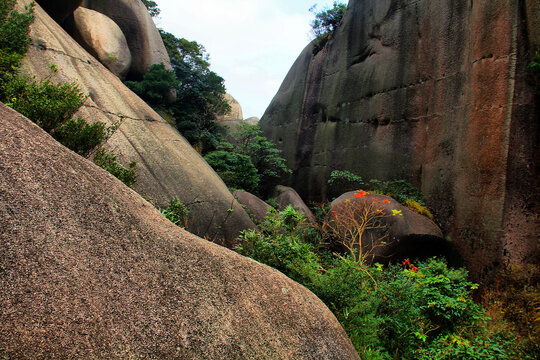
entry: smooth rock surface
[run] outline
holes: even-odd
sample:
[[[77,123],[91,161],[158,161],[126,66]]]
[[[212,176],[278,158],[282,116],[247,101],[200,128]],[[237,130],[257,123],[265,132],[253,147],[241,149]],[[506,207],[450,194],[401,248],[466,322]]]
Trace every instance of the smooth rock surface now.
[[[163,43],[160,35],[148,11],[142,2],[138,0],[83,0],[84,7],[97,11],[111,18],[122,30],[127,40],[133,60],[129,76],[142,78],[151,65],[163,63],[167,69],[172,69],[168,55]]]
[[[120,78],[123,79],[129,70],[132,62],[132,57],[125,37],[122,31],[114,21],[99,12],[81,7],[79,7],[73,14],[74,27],[76,30],[74,37],[83,47],[93,55],[114,74]]]
[[[35,20],[31,27],[31,36],[33,43],[43,45],[30,47],[25,61],[23,72],[39,79],[51,76],[49,66],[53,62],[59,71],[51,77],[51,81],[64,82],[76,82],[83,93],[89,94],[89,97],[76,115],[91,121],[102,121],[109,125],[120,124],[119,128],[104,145],[108,149],[115,151],[124,165],[134,160],[137,164],[137,179],[135,190],[159,207],[165,208],[171,199],[177,196],[190,210],[188,230],[202,237],[206,237],[211,240],[225,238],[227,246],[234,246],[234,241],[241,230],[255,226],[219,177],[203,159],[178,132],[137,96],[132,92],[113,74],[89,54],[40,8],[35,6]],[[20,6],[30,2],[26,0],[19,2]]]
[[[377,220],[369,224],[362,237],[362,254],[368,254],[367,259],[370,263],[377,262],[384,263],[400,261],[407,258],[424,260],[436,256],[447,256],[451,253],[450,246],[444,241],[443,234],[439,227],[428,218],[417,213],[402,205],[393,198],[383,195],[360,191],[351,191],[342,195],[331,203],[329,214],[329,221],[337,218],[341,220],[331,222],[333,227],[361,223],[360,215],[366,211]]]
[[[151,205],[108,173],[62,146],[42,130],[18,113],[0,103],[0,357],[8,359],[120,359],[133,358],[158,359],[359,359],[351,343],[333,315],[314,294],[277,271],[192,235],[169,222]]]
[[[258,125],[260,120],[258,117],[250,117],[244,120],[244,121],[249,124],[252,125]]]
[[[318,53],[311,43],[297,59],[261,120],[266,136],[280,147],[293,173],[289,182],[307,201],[324,199],[327,191],[327,181],[332,170],[348,170],[366,179],[404,179],[421,189],[444,230],[457,245],[474,278],[490,278],[503,264],[538,264],[540,257],[539,237],[540,219],[537,215],[540,204],[540,136],[539,103],[534,82],[527,68],[533,49],[531,44],[538,46],[538,1],[488,0],[475,1],[455,0],[351,0],[341,26],[330,40]]]
[[[284,210],[287,206],[291,205],[297,211],[301,213],[305,216],[307,220],[311,222],[315,222],[315,217],[312,212],[297,192],[293,188],[285,186],[279,185],[275,187],[273,195],[277,200],[278,204],[278,210],[280,211]]]
[[[263,220],[267,216],[268,212],[272,207],[268,204],[256,196],[246,191],[239,190],[233,192],[233,195],[238,202],[246,207],[247,211],[251,213],[259,222]]]

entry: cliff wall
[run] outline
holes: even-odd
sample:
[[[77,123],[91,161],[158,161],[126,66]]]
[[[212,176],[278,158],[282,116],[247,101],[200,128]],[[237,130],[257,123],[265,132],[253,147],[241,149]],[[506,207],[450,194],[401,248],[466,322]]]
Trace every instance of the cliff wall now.
[[[317,51],[314,43],[310,44],[296,61],[262,119],[261,125],[267,136],[282,148],[289,165],[295,171],[289,183],[308,200],[325,199],[327,182],[331,170],[351,170],[366,179],[405,179],[421,189],[443,228],[457,246],[465,262],[477,277],[485,277],[502,264],[538,262],[539,148],[539,111],[534,79],[527,69],[532,53],[538,45],[538,5],[533,1],[489,0],[351,0],[342,23],[327,44]]]

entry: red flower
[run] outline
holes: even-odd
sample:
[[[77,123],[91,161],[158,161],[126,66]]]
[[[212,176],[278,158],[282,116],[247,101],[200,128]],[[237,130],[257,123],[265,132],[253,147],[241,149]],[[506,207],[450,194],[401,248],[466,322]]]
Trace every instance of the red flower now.
[[[370,199],[375,203],[378,203],[378,199],[374,198]]]
[[[410,266],[411,264],[409,259],[405,259],[402,264],[404,265],[402,266],[406,266],[408,265]]]
[[[359,191],[354,194],[354,198],[365,198],[368,193],[364,191],[361,190]]]
[[[390,203],[390,201],[386,199],[381,202],[385,203]]]

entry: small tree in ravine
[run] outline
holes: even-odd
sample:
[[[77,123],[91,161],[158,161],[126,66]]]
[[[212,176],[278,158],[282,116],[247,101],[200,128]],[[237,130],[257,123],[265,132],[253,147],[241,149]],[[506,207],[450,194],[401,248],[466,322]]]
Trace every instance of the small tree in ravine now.
[[[281,151],[275,147],[275,144],[264,137],[259,125],[242,124],[237,126],[237,130],[230,133],[235,145],[235,152],[249,156],[256,169],[258,170],[260,181],[259,193],[264,196],[269,194],[272,188],[281,182],[284,176],[292,172],[287,166],[284,158],[280,157]]]

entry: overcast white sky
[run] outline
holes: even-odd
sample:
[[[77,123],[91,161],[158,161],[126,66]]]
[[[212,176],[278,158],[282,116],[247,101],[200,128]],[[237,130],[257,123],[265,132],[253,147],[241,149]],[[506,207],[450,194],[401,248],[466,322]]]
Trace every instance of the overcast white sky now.
[[[332,6],[333,0],[205,0],[197,1],[175,0],[155,0],[161,10],[161,14],[155,20],[157,26],[177,36],[196,41],[204,46],[210,55],[211,69],[224,78],[227,91],[242,105],[244,118],[254,116],[261,117],[275,94],[288,71],[300,53],[310,40],[310,23],[314,16],[308,11],[312,5],[317,4],[317,10]]]

